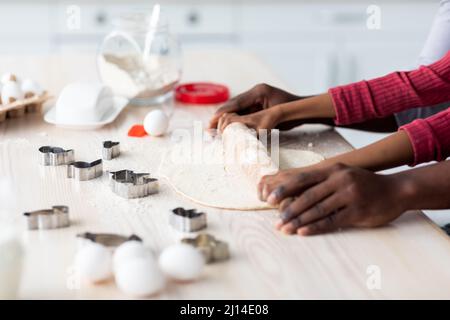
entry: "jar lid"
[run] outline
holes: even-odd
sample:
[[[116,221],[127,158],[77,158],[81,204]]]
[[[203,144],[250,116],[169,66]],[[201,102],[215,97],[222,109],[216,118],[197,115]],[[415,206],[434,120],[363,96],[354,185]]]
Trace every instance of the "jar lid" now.
[[[184,103],[195,104],[216,104],[224,102],[229,99],[229,89],[225,86],[220,84],[210,83],[186,83],[178,86],[175,90],[175,96],[176,100]]]

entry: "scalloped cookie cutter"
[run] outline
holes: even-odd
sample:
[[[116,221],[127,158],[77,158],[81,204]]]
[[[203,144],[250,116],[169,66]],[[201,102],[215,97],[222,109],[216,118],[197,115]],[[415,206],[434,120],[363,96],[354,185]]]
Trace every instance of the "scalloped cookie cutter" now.
[[[68,164],[74,161],[74,150],[72,149],[65,150],[65,149],[59,147],[47,146],[43,146],[38,149],[40,154],[40,164],[46,166],[56,166]]]
[[[206,228],[207,224],[206,215],[204,212],[199,212],[195,209],[186,210],[186,209],[179,207],[172,210],[169,220],[170,224],[176,229],[182,232],[194,232]]]
[[[228,260],[230,256],[228,244],[224,241],[218,240],[210,234],[203,233],[194,238],[185,238],[181,240],[183,244],[184,243],[190,244],[200,250],[203,255],[205,259],[206,263]]]
[[[87,162],[79,161],[70,163],[67,167],[67,178],[73,178],[80,181],[84,181],[93,179],[101,176],[103,173],[102,159],[97,160],[92,162]]]
[[[151,194],[157,193],[159,189],[158,179],[151,178],[149,173],[135,173],[131,170],[119,170],[121,171],[110,172],[110,186],[113,192],[125,198],[130,199],[145,197]]]
[[[69,208],[66,206],[54,206],[50,209],[40,210],[36,211],[26,212],[23,214],[27,220],[27,226],[29,230],[44,229],[50,229],[61,228],[70,226],[69,213]]]

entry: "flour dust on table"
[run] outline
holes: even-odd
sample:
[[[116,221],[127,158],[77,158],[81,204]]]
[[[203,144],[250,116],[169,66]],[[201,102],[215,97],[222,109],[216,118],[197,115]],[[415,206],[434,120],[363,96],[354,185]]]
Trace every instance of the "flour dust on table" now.
[[[259,200],[257,196],[257,183],[263,175],[276,173],[279,169],[286,169],[296,167],[302,167],[314,164],[323,160],[322,156],[311,151],[288,149],[280,149],[279,156],[279,166],[272,160],[263,144],[244,126],[230,125],[223,134],[221,139],[215,139],[202,147],[202,156],[198,157],[188,141],[181,142],[166,152],[160,166],[159,175],[165,178],[168,182],[178,193],[191,200],[202,205],[223,209],[236,210],[260,210],[273,208],[266,203]],[[230,161],[230,157],[236,157],[234,161]],[[250,161],[257,158],[259,161]],[[248,140],[244,144],[244,139]],[[186,152],[190,152],[187,157]]]

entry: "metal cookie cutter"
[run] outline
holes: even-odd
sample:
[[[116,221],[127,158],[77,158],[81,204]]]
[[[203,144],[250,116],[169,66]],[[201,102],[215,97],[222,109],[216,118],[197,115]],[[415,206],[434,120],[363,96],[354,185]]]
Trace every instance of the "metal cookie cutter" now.
[[[104,160],[110,160],[119,156],[120,154],[120,144],[119,142],[105,141],[103,143],[102,155]]]
[[[90,163],[81,161],[70,163],[67,168],[67,178],[74,178],[80,181],[84,181],[93,179],[98,177],[102,175],[103,171],[102,161],[103,160],[99,159]]]
[[[121,196],[128,199],[139,198],[147,196],[151,194],[157,193],[159,188],[158,180],[154,178],[150,178],[150,174],[146,173],[135,173],[130,170],[122,170],[114,172],[110,172],[110,184],[112,191]]]
[[[205,258],[206,263],[210,263],[213,262],[226,260],[230,257],[228,245],[226,242],[218,240],[210,234],[203,233],[194,238],[185,238],[181,240],[184,244],[185,243],[192,245],[201,251]]]
[[[142,239],[136,235],[132,235],[128,237],[122,235],[105,233],[96,233],[84,232],[86,233],[77,234],[77,237],[80,238],[92,241],[93,242],[101,244],[108,247],[117,247],[127,241],[133,241],[131,240],[143,242],[142,241]]]
[[[23,215],[27,218],[27,226],[29,230],[42,229],[50,229],[67,227],[70,225],[69,214],[69,208],[66,206],[53,206],[52,209],[41,210],[29,212],[25,212]]]
[[[39,148],[40,156],[40,164],[46,166],[57,166],[61,165],[68,164],[74,161],[74,150],[70,149],[71,150],[66,150],[62,148],[58,147],[47,146],[43,146]]]
[[[207,224],[206,218],[206,214],[202,212],[199,212],[195,209],[186,210],[186,209],[180,207],[172,210],[169,221],[172,226],[178,230],[182,232],[194,232],[206,228]]]

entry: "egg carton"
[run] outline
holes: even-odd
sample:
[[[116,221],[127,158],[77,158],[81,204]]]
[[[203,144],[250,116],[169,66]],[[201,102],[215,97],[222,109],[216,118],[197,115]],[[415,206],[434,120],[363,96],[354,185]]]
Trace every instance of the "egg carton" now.
[[[52,97],[45,91],[40,95],[38,96],[34,96],[15,101],[11,103],[5,104],[0,104],[0,123],[4,121],[9,118],[18,118],[23,116],[27,113],[33,113],[42,112],[43,104]]]

